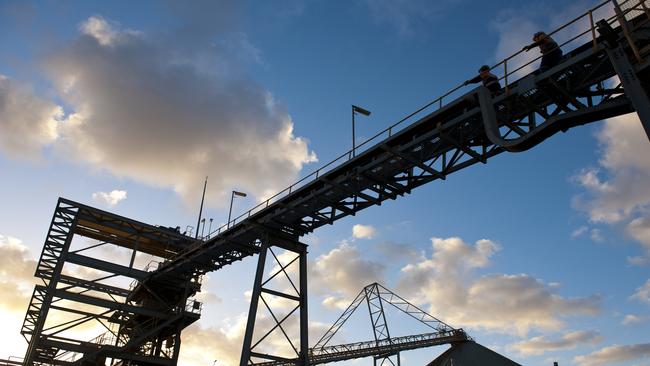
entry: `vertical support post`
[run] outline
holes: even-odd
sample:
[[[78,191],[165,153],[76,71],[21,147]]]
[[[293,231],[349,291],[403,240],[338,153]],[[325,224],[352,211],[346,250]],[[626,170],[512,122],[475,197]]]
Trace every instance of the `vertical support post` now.
[[[507,63],[508,61],[506,58],[503,63],[504,63],[504,77],[505,89],[505,93],[508,94],[509,92],[508,73]]]
[[[208,177],[206,176],[203,189],[202,198],[200,206],[199,217],[198,215],[197,225],[196,229],[195,238],[198,238],[198,235],[200,223],[202,215],[202,211],[204,202],[205,194],[207,185],[207,181]]]
[[[43,298],[40,307],[36,323],[32,332],[24,359],[24,365],[33,365],[36,354],[52,301],[66,261],[77,224],[77,216],[78,208],[69,206],[69,205],[59,200],[51,222],[46,241],[41,256],[37,265],[36,276],[40,277],[46,281]],[[54,267],[50,269],[51,273],[39,275],[39,269],[49,255],[49,261],[56,260]]]
[[[172,361],[171,365],[177,365],[180,352],[181,342],[181,327],[180,325],[178,326],[176,334],[174,338],[174,345]]]
[[[133,268],[134,263],[136,258],[137,253],[139,249],[140,239],[140,234],[138,234],[133,248],[131,258],[129,264],[129,268]]]
[[[309,366],[309,348],[308,325],[308,303],[307,268],[307,253],[306,246],[303,246],[303,249],[300,253],[299,263],[300,299],[300,344],[301,362],[303,366]]]
[[[377,282],[365,287],[364,289],[369,311],[371,323],[375,340],[375,345],[380,346],[380,341],[386,341],[392,343],[383,305],[383,302]],[[380,360],[379,366],[383,366],[386,361],[393,365],[396,363],[390,358],[397,355],[398,361],[399,363],[399,351],[395,354],[383,355],[373,357],[375,366],[377,365],[377,361]]]
[[[594,52],[597,51],[598,46],[597,45],[596,35],[595,26],[594,24],[592,10],[589,10],[588,15],[589,15],[590,27],[592,36],[593,50]]]
[[[629,31],[628,25],[626,20],[625,15],[621,9],[620,6],[616,0],[613,0],[614,9],[617,17],[617,19],[620,25],[624,35],[634,54],[638,62],[644,62],[640,55],[639,51],[634,42]]]
[[[603,21],[598,22],[599,31],[606,39],[608,46],[606,51],[615,70],[623,86],[626,97],[629,99],[635,109],[649,140],[650,140],[650,99],[647,93],[636,74],[634,67],[630,62],[623,47],[617,41],[613,30],[610,25]]]
[[[254,328],[257,312],[258,304],[261,293],[262,281],[267,252],[269,245],[269,238],[267,234],[262,243],[257,266],[254,284],[249,311],[247,323],[241,355],[240,362],[240,366],[247,366],[251,356],[250,355]]]
[[[352,157],[355,157],[355,144],[356,146],[355,139],[355,110],[353,105],[352,107]]]
[[[640,3],[647,18],[650,19],[650,12],[648,8],[645,4],[645,0],[641,0]]]
[[[308,314],[307,299],[307,246],[294,239],[281,234],[271,234],[267,233],[262,241],[255,278],[241,356],[240,361],[240,366],[247,366],[269,361],[278,361],[299,366],[309,366]],[[256,339],[253,339],[257,315],[260,302],[270,316],[268,320],[273,321],[273,327],[266,329],[264,333],[255,335]],[[286,342],[287,349],[291,349],[296,353],[286,356],[286,350],[276,353],[267,349],[260,350],[268,346],[275,347],[278,339]],[[299,326],[299,339],[295,336],[290,334],[287,327],[289,323],[297,319]],[[279,248],[295,255],[292,260],[286,261],[286,257],[278,255],[273,248]],[[275,262],[270,273],[266,273],[265,266],[267,258],[272,258]],[[284,301],[284,306],[274,305],[274,301],[269,301],[269,297]],[[279,288],[277,279],[286,279]],[[291,270],[297,266],[297,273]],[[287,308],[286,303],[292,304]],[[299,347],[295,346],[299,340]],[[279,337],[274,340],[274,336]]]

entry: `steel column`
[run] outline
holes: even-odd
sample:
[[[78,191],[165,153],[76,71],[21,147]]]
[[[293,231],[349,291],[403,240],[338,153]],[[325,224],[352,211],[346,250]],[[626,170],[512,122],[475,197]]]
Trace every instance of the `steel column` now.
[[[63,267],[74,235],[74,230],[77,224],[76,210],[72,209],[59,200],[57,207],[54,214],[46,242],[38,265],[39,267],[47,255],[48,245],[53,248],[61,244],[60,251],[57,256],[57,261],[49,277],[43,277],[47,282],[37,320],[30,339],[29,345],[24,358],[24,365],[30,366],[34,364],[34,360],[36,355],[36,350],[39,346],[43,329],[58,282],[61,276]],[[65,225],[67,230],[65,239],[63,243],[58,243],[53,232],[61,229],[54,229]],[[73,212],[72,216],[67,216]],[[57,252],[54,249],[52,253]],[[68,211],[67,215],[64,211]]]
[[[261,249],[259,254],[253,290],[251,298],[247,323],[240,360],[240,366],[246,366],[249,362],[254,328],[259,300],[261,294],[262,282],[267,252],[269,245],[269,241],[268,236],[263,240]]]
[[[626,95],[636,110],[638,116],[649,140],[650,140],[650,100],[638,77],[635,69],[627,57],[626,51],[619,43],[617,38],[614,38],[614,30],[606,22],[600,21],[598,24],[598,31],[606,38],[607,47],[606,51],[617,74],[623,86]],[[632,48],[635,45],[631,44]]]
[[[309,348],[308,325],[308,305],[307,298],[308,300],[307,272],[307,256],[306,245],[300,253],[299,263],[300,299],[300,352],[301,362],[303,366],[309,366]]]
[[[264,360],[259,362],[278,361],[307,366],[309,361],[307,294],[307,246],[292,238],[288,238],[281,234],[275,235],[267,234],[262,243],[254,283],[245,335],[240,361],[240,366],[255,365],[258,359]],[[293,349],[295,355],[289,357],[276,354],[274,350],[261,351],[259,346],[265,346],[268,337],[279,330],[289,346]],[[253,339],[260,300],[269,313],[274,325],[256,340]],[[268,300],[268,296],[274,296],[292,304],[289,308],[293,307],[288,313],[281,317],[276,314],[278,309],[273,310],[274,304]],[[299,339],[292,339],[287,330],[287,321],[297,311],[299,311]],[[275,247],[297,255],[294,259],[285,264],[281,262],[273,249]],[[286,278],[290,286],[281,290],[271,288],[270,283],[278,276]],[[265,277],[266,258],[273,258],[275,262],[274,272]],[[286,269],[297,262],[298,271],[297,275],[299,282],[298,286],[295,285],[290,272]],[[294,345],[296,341],[300,342],[299,348]],[[283,311],[287,309],[279,309]]]

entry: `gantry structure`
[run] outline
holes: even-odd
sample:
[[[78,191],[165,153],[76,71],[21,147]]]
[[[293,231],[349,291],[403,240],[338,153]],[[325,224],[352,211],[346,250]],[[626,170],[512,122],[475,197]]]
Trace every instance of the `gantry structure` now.
[[[309,349],[307,305],[307,245],[300,242],[300,237],[367,208],[409,194],[413,189],[478,163],[483,163],[503,152],[525,152],[555,134],[577,126],[636,111],[645,130],[650,137],[649,61],[650,47],[650,13],[644,0],[606,1],[549,34],[574,29],[573,38],[561,45],[566,52],[561,64],[540,72],[529,64],[514,65],[518,53],[495,65],[492,70],[502,70],[503,93],[492,94],[482,86],[460,95],[457,88],[421,108],[374,137],[203,238],[195,239],[174,228],[153,226],[64,199],[59,199],[36,272],[42,283],[36,286],[21,331],[29,343],[24,365],[177,365],[182,331],[200,317],[201,303],[192,298],[200,291],[202,276],[256,254],[258,259],[240,365],[271,364],[314,364],[370,355],[384,360],[418,344],[422,346],[459,341],[465,333],[447,326],[419,339],[384,338],[371,311],[375,333],[374,343],[362,347],[318,345]],[[80,339],[65,335],[73,329],[90,332],[93,323],[106,331],[92,339]]]

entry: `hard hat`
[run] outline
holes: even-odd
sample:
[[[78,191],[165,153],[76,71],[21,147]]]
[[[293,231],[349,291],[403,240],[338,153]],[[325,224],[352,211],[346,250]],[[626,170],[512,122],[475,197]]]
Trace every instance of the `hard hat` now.
[[[478,71],[479,73],[485,71],[489,71],[490,69],[491,68],[487,65],[482,65],[479,69]]]

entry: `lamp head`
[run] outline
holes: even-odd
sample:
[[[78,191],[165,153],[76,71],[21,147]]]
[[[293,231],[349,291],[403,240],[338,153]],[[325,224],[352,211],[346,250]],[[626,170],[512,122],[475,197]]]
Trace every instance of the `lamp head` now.
[[[353,112],[355,113],[359,113],[363,115],[368,116],[372,113],[371,112],[363,108],[353,105],[352,106]]]

